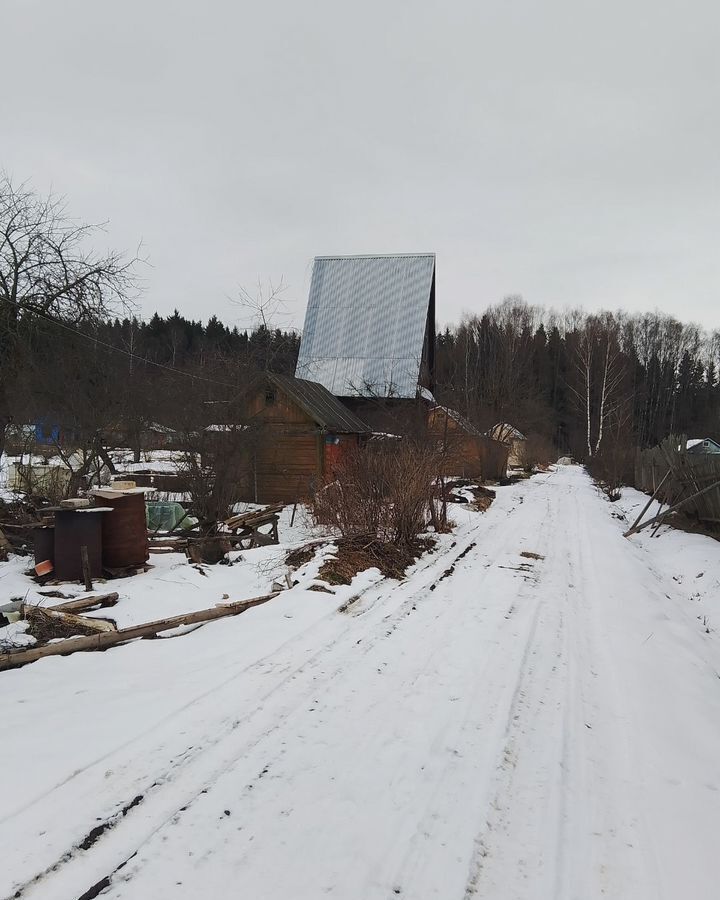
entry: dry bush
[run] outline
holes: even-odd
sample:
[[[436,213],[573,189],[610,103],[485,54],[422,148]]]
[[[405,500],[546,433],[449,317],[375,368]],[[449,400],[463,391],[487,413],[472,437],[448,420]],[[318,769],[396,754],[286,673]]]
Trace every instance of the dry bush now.
[[[620,498],[622,486],[632,486],[634,479],[634,449],[629,441],[621,438],[614,437],[604,442],[597,453],[587,459],[585,464],[586,470],[612,503]]]
[[[545,436],[535,433],[529,433],[525,440],[520,442],[520,446],[518,452],[519,461],[523,469],[529,472],[539,467],[545,467],[549,465],[556,456],[552,443]]]
[[[215,453],[207,453],[202,436],[188,432],[182,439],[182,459],[178,466],[178,473],[182,478],[190,495],[193,514],[199,519],[202,532],[212,529],[217,522],[228,518],[241,493],[242,475],[247,469],[247,461],[250,451],[245,433],[239,429],[222,434],[222,444]]]
[[[316,493],[310,504],[311,514],[316,524],[337,529],[343,538],[359,538],[405,548],[411,547],[431,522],[438,530],[444,521],[442,505],[434,485],[441,465],[439,452],[431,445],[404,440],[389,446],[367,444],[348,455],[334,470],[335,480]]]

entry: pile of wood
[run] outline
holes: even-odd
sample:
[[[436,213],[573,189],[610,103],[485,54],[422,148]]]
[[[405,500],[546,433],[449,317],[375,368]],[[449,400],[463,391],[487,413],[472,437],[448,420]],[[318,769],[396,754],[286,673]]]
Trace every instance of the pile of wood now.
[[[255,510],[235,515],[217,524],[205,534],[192,531],[181,536],[175,536],[174,531],[163,534],[154,534],[150,540],[150,549],[151,553],[185,552],[193,562],[217,563],[232,549],[251,549],[262,546],[273,545],[279,543],[278,530],[279,515],[284,504],[278,503],[259,510]]]
[[[24,611],[25,617],[29,624],[29,633],[39,642],[43,643],[60,638],[73,637],[77,635],[89,635],[117,630],[114,621],[98,618],[92,618],[41,606],[27,606]]]
[[[109,619],[89,617],[79,614],[83,612],[114,606],[118,600],[118,593],[108,594],[67,601],[50,607],[26,604],[21,608],[21,616],[29,622],[28,632],[41,644],[55,639],[73,637],[77,635],[89,635],[116,630],[115,622]]]

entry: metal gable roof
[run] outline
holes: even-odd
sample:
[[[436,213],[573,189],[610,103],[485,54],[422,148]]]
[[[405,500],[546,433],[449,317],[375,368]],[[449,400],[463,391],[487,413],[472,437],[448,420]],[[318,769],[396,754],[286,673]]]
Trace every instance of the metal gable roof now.
[[[296,370],[297,377],[320,383],[336,396],[415,397],[418,387],[435,264],[435,254],[406,254],[385,256],[317,257],[314,264],[304,328]]]
[[[368,426],[346,407],[321,384],[296,378],[269,373],[268,378],[273,384],[299,406],[323,428],[330,432],[363,434],[371,432]]]

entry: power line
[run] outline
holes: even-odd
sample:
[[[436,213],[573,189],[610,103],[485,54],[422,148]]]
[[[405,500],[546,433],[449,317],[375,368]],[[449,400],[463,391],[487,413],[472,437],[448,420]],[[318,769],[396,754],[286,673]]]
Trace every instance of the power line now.
[[[68,324],[39,311],[33,310],[26,310],[29,314],[45,320],[56,326],[81,337],[93,343],[137,361],[168,371],[174,374],[220,386],[238,389],[238,385],[187,372],[166,364],[159,363],[120,347],[116,346],[84,332]],[[4,297],[0,299],[7,300]]]

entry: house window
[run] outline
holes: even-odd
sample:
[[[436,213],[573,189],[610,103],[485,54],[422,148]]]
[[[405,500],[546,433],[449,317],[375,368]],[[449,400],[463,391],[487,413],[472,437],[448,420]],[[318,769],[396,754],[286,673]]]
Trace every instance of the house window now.
[[[265,402],[266,406],[270,406],[275,404],[276,400],[276,393],[274,389],[267,389],[265,393]]]

